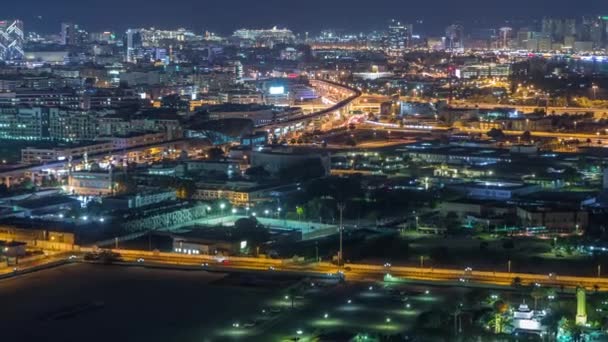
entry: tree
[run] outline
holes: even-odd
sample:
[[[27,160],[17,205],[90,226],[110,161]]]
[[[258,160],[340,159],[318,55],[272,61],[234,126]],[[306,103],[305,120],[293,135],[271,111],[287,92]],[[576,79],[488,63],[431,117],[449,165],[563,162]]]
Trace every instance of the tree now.
[[[224,157],[224,152],[221,148],[216,147],[209,149],[207,152],[208,158],[212,160],[218,160]]]
[[[511,286],[516,288],[520,288],[522,285],[522,279],[520,277],[516,277],[512,279]]]
[[[502,247],[507,250],[512,250],[515,246],[514,241],[512,240],[504,240],[502,244]]]
[[[581,341],[582,330],[580,326],[574,321],[566,318],[563,318],[559,321],[558,325],[560,330],[562,330],[565,335],[569,336],[572,340],[576,342]]]
[[[493,128],[488,132],[487,131],[486,135],[493,139],[498,140],[503,139],[505,136],[504,132],[501,129]]]
[[[481,244],[480,245],[479,247],[481,251],[487,251],[489,245],[487,241],[483,241],[479,243]]]
[[[354,146],[353,147],[357,145],[357,141],[352,137],[349,137],[346,141],[346,145],[350,146]]]
[[[279,173],[279,178],[284,180],[295,181],[300,181],[317,178],[324,176],[326,171],[320,159],[314,159],[312,160],[308,160],[280,170]]]
[[[487,324],[494,329],[495,334],[500,334],[504,332],[506,327],[509,325],[508,317],[504,314],[508,312],[508,306],[505,302],[501,300],[497,300],[493,305],[493,316],[492,320]]]
[[[455,232],[460,226],[460,222],[458,216],[455,212],[448,212],[446,216],[443,221],[445,221],[443,223],[448,232]]]
[[[268,241],[270,235],[269,231],[265,227],[261,226],[255,218],[241,218],[235,222],[233,230],[233,236],[240,239],[250,242],[253,244],[259,244]]]
[[[521,139],[521,140],[526,141],[531,141],[532,136],[530,132],[531,131],[526,131],[522,134]]]
[[[301,219],[304,214],[304,208],[301,206],[297,206],[296,208],[296,212],[298,216],[298,219],[301,220]]]

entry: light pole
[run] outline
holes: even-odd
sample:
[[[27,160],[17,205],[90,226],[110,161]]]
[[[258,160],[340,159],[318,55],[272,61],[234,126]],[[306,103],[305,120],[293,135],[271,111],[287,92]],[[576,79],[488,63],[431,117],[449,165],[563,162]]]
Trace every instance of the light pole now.
[[[343,203],[338,203],[338,205],[337,206],[340,214],[339,219],[339,248],[338,265],[342,267],[343,261],[343,212],[345,208],[345,204]]]
[[[421,255],[420,258],[420,268],[423,269],[424,267],[424,256]]]
[[[594,98],[595,101],[597,99],[596,96],[597,91],[598,87],[597,85],[593,85],[592,87]]]
[[[602,265],[598,264],[597,269],[597,277],[600,278],[601,278],[601,266]]]
[[[225,204],[223,203],[220,204],[221,214],[221,222],[220,222],[223,226],[224,214]]]
[[[507,264],[508,268],[508,273],[511,273],[511,260],[508,260],[508,266]]]

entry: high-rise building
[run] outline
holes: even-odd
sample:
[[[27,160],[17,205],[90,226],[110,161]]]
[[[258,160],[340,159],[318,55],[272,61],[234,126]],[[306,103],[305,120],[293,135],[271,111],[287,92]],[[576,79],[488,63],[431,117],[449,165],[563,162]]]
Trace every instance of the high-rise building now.
[[[396,57],[403,55],[404,51],[408,48],[411,40],[412,34],[412,25],[404,25],[399,22],[392,20],[388,28],[387,34],[385,40],[385,48],[386,52],[389,56]]]
[[[458,24],[454,24],[446,27],[446,49],[460,49],[464,48],[463,40],[464,38],[464,29],[462,25]]]
[[[140,30],[134,29],[128,29],[126,32],[124,45],[126,49],[126,62],[135,62],[137,58],[138,52],[143,46],[142,36]]]
[[[60,34],[61,38],[61,44],[71,46],[77,46],[82,44],[86,42],[88,38],[88,33],[84,30],[80,28],[77,24],[69,23],[61,23],[61,30]]]
[[[501,27],[499,30],[499,47],[505,49],[509,48],[511,44],[512,35],[513,29],[510,27]]]
[[[0,61],[6,61],[19,60],[24,57],[23,45],[24,39],[23,22],[19,20],[0,20]]]
[[[280,29],[276,27],[271,28],[273,29],[242,29],[236,30],[233,34],[234,38],[246,41],[250,41],[254,42],[268,46],[272,46],[278,43],[293,43],[295,40],[295,36],[291,30],[287,29]]]
[[[542,21],[542,26],[541,31],[545,36],[550,38],[554,42],[564,42],[564,38],[567,36],[573,36],[577,34],[577,24],[575,19],[568,18],[566,19],[555,18],[545,17]]]

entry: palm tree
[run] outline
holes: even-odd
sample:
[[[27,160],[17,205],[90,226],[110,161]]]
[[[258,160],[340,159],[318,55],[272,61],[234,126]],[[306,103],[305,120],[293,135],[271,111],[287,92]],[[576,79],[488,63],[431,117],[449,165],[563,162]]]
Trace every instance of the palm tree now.
[[[531,292],[531,296],[534,300],[534,310],[538,310],[537,309],[538,300],[543,298],[545,295],[546,294],[544,290],[540,287],[536,286],[535,285]]]
[[[512,284],[511,282],[512,287],[518,288],[519,289],[522,285],[522,279],[520,277],[516,277],[512,279]]]
[[[510,317],[504,314],[508,311],[508,306],[505,302],[501,300],[497,300],[493,306],[493,317],[488,324],[489,326],[494,327],[495,334],[500,334],[504,332],[506,327],[510,324]]]

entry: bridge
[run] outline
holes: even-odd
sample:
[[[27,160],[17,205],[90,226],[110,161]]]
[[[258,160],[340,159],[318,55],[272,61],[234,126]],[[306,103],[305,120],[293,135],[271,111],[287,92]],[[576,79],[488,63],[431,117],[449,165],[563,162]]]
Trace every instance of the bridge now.
[[[120,256],[122,262],[139,264],[143,266],[167,266],[194,267],[223,272],[234,272],[267,271],[303,274],[310,276],[325,277],[329,275],[344,275],[347,281],[373,281],[390,279],[394,281],[403,280],[437,283],[437,285],[484,286],[490,287],[499,286],[503,287],[537,285],[564,288],[575,288],[581,286],[591,290],[608,291],[608,277],[597,277],[571,276],[552,273],[542,274],[507,272],[479,271],[468,269],[447,269],[427,267],[408,267],[349,263],[341,267],[328,262],[319,262],[305,263],[301,260],[289,259],[270,259],[266,258],[200,255],[191,255],[150,251],[115,249],[113,252]],[[89,248],[82,248],[81,252],[93,250]]]
[[[309,114],[289,118],[271,123],[262,127],[275,136],[281,136],[290,132],[305,129],[310,123],[327,115],[343,110],[347,110],[354,100],[361,96],[362,93],[358,90],[339,83],[325,80],[311,79],[309,83],[319,92],[325,94],[324,97],[328,98],[330,103],[335,99],[339,101],[329,107]]]

